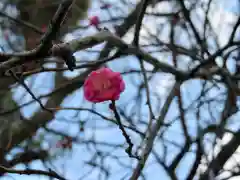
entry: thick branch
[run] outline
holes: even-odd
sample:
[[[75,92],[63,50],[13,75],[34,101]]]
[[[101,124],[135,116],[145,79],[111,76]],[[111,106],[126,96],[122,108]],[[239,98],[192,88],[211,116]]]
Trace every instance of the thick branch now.
[[[232,156],[239,146],[240,142],[240,132],[237,132],[230,141],[230,142],[223,146],[221,151],[218,153],[217,157],[212,160],[204,174],[201,176],[200,180],[203,180],[208,179],[209,173],[211,171],[213,172],[215,176],[216,176],[223,167],[224,165],[231,156]]]
[[[152,150],[153,144],[158,132],[162,125],[165,117],[171,104],[173,99],[175,96],[175,89],[178,88],[179,84],[177,82],[173,87],[169,94],[163,107],[160,113],[160,115],[156,122],[154,122],[150,130],[149,136],[146,138],[147,140],[140,158],[142,159],[138,162],[138,163],[130,179],[133,180],[137,180],[141,173],[150,154]]]

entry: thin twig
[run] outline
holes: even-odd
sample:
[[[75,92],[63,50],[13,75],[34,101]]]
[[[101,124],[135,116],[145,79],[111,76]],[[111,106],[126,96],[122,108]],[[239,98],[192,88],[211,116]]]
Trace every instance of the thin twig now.
[[[33,169],[17,170],[12,169],[8,168],[5,167],[0,165],[0,171],[2,171],[8,173],[23,175],[23,174],[26,175],[44,175],[49,177],[56,178],[60,180],[67,180],[63,177],[62,177],[52,170],[50,168],[49,171],[37,170]]]
[[[148,105],[149,111],[149,121],[148,126],[146,130],[145,135],[146,137],[147,135],[147,134],[150,130],[151,125],[152,127],[153,119],[155,119],[151,104],[150,93],[149,87],[148,80],[146,73],[146,68],[145,70],[143,59],[142,60],[141,56],[137,56],[139,60],[141,70],[143,77],[144,83],[146,90],[146,94],[147,100],[146,104]],[[132,44],[137,47],[139,46],[139,42],[140,32],[144,15],[146,11],[148,3],[148,0],[142,0],[141,3],[141,8],[138,17],[135,29],[135,32],[133,42]],[[144,142],[145,136],[144,138],[142,142],[143,144]]]
[[[41,100],[37,98],[26,84],[22,78],[17,77],[17,75],[11,70],[9,70],[10,75],[25,88],[27,92],[31,95],[34,100],[38,102],[41,108],[51,113],[53,113],[53,111],[47,108],[42,104]]]
[[[210,54],[208,50],[205,46],[204,43],[199,34],[190,17],[190,13],[188,9],[187,9],[185,5],[184,0],[178,0],[179,4],[181,5],[183,14],[185,18],[189,23],[196,39],[201,48],[202,48],[203,52],[204,52],[208,53],[206,54],[210,56]]]
[[[14,18],[10,16],[5,13],[0,11],[0,16],[7,18],[10,20],[15,22],[16,23],[26,27],[32,30],[38,34],[43,35],[41,34],[45,34],[44,33],[41,29],[30,23],[23,21],[24,20]]]
[[[49,49],[49,45],[51,48],[52,44],[52,40],[55,40],[62,24],[66,17],[66,16],[70,9],[73,2],[73,0],[62,0],[62,2],[59,6],[53,18],[52,19],[46,32],[42,37],[41,39],[41,43],[38,47],[38,52],[41,53],[43,52],[41,51],[48,51]]]
[[[135,32],[134,36],[133,43],[135,46],[138,46],[139,42],[140,32],[142,24],[142,20],[143,20],[146,9],[148,4],[148,0],[142,0],[141,2],[141,6],[140,11],[138,15],[138,16],[135,28]]]
[[[132,142],[129,136],[125,130],[124,127],[121,122],[120,116],[117,111],[115,101],[112,101],[112,109],[114,113],[114,115],[118,124],[119,129],[121,130],[124,137],[125,137],[126,141],[128,144],[128,148],[125,150],[126,152],[129,156],[130,157],[136,158],[136,159],[140,160],[138,156],[132,154],[133,143]]]

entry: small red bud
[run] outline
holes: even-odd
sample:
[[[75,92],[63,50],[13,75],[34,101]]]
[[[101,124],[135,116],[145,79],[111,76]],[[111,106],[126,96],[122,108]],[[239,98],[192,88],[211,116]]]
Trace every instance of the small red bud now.
[[[9,39],[9,32],[8,31],[4,31],[4,35],[5,39]]]
[[[80,127],[80,132],[84,132],[84,127]]]
[[[88,20],[90,21],[89,24],[90,25],[97,27],[99,25],[100,21],[98,16],[93,16]]]
[[[109,109],[113,110],[114,108],[113,104],[111,102],[109,105]]]
[[[107,9],[111,7],[111,4],[107,3],[104,4],[99,8],[103,9]]]
[[[179,16],[177,14],[173,16],[172,21],[174,25],[178,23],[179,19]]]
[[[45,25],[43,25],[41,29],[43,31],[41,32],[46,32],[47,30],[47,26]]]
[[[67,148],[71,149],[72,147],[72,138],[70,137],[65,137],[64,139],[57,142],[56,146],[57,148],[61,148],[66,149]]]

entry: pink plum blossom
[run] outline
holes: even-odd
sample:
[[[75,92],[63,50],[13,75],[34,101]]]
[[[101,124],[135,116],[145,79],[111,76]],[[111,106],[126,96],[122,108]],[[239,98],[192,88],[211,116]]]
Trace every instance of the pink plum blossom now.
[[[111,100],[118,100],[120,96],[121,92],[123,92],[125,88],[125,84],[119,72],[113,72],[111,69],[107,68],[102,68],[95,71],[91,72],[89,76],[87,78],[84,83],[84,95],[85,97],[88,101],[96,103]]]

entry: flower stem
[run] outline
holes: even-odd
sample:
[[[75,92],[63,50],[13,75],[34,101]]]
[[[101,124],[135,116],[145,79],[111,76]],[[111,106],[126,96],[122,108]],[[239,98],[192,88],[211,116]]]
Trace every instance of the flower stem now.
[[[112,104],[111,106],[114,113],[114,115],[118,124],[119,129],[121,130],[123,135],[125,138],[128,145],[128,148],[125,150],[126,152],[129,156],[130,157],[131,157],[135,158],[139,160],[140,159],[139,157],[132,154],[133,143],[132,142],[129,136],[125,130],[124,127],[121,122],[120,116],[117,111],[116,106],[116,104],[114,100],[112,100]]]

